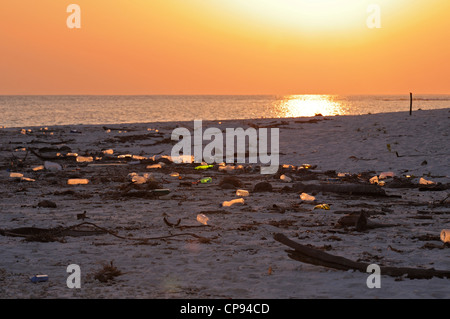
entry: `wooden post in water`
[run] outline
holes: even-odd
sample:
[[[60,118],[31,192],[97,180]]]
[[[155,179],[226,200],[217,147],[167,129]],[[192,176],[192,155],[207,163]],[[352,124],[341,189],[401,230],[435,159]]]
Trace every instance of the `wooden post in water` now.
[[[412,98],[412,94],[410,91],[410,117],[412,114],[412,100],[413,102]]]

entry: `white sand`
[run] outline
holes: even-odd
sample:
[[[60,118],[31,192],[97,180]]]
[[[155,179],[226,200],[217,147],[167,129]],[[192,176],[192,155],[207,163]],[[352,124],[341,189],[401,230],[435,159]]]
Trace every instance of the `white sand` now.
[[[285,186],[293,184],[257,172],[235,173],[219,172],[216,168],[205,171],[197,171],[182,165],[167,165],[161,169],[147,169],[147,164],[112,166],[90,166],[86,163],[60,161],[62,171],[32,170],[45,163],[30,152],[23,166],[11,170],[36,181],[21,181],[11,178],[6,170],[12,157],[22,158],[26,152],[14,148],[61,147],[49,143],[64,141],[71,151],[85,157],[109,148],[114,150],[113,158],[118,161],[117,155],[132,154],[148,157],[158,154],[170,154],[172,145],[167,143],[151,144],[169,137],[175,125],[193,128],[191,123],[158,123],[114,126],[135,129],[127,132],[106,131],[100,126],[50,127],[46,130],[26,127],[32,133],[22,134],[20,128],[0,128],[0,162],[2,166],[0,216],[0,228],[72,226],[82,222],[75,217],[86,210],[89,222],[114,231],[122,237],[143,238],[183,233],[192,233],[212,239],[209,244],[189,235],[149,241],[147,245],[139,245],[136,241],[118,238],[110,234],[82,237],[66,237],[64,242],[26,242],[20,237],[0,236],[0,298],[347,298],[450,298],[450,279],[399,279],[381,275],[381,288],[369,289],[366,284],[369,273],[335,270],[298,262],[288,257],[284,246],[272,239],[275,233],[282,233],[299,243],[328,248],[327,252],[351,259],[391,266],[401,266],[450,270],[450,249],[439,240],[440,230],[450,228],[450,209],[448,205],[432,206],[449,195],[449,191],[420,191],[416,188],[385,188],[388,193],[402,198],[378,198],[317,193],[315,203],[301,203],[299,194],[279,191]],[[449,155],[450,109],[415,111],[412,116],[407,113],[330,117],[315,123],[296,123],[310,118],[245,120],[202,123],[204,127],[248,127],[249,122],[253,125],[277,125],[280,129],[280,164],[302,165],[306,163],[317,166],[316,171],[334,170],[338,173],[393,172],[398,176],[413,175],[412,180],[417,184],[420,177],[436,182],[449,183],[450,169]],[[128,183],[127,173],[150,173],[175,195],[168,199],[114,198],[107,196],[108,192],[118,193],[120,187]],[[362,209],[375,214],[370,218],[377,222],[399,224],[395,227],[374,229],[361,232],[334,228],[343,211],[358,211]],[[235,190],[222,189],[218,185],[223,176],[237,176],[250,192],[243,205],[220,208],[222,201],[236,199]],[[92,277],[95,273],[111,260],[124,274],[107,283],[102,283]],[[81,268],[81,289],[69,289],[66,285],[68,264],[78,264]],[[163,137],[119,143],[115,138],[155,133],[146,129],[158,129]],[[266,179],[274,186],[274,192],[252,193],[253,185]],[[204,176],[213,176],[213,183],[189,187],[179,186],[180,182],[190,182]],[[48,274],[49,282],[34,284],[28,278],[35,274]],[[68,178],[87,178],[91,182],[86,185],[67,185]],[[163,222],[164,217],[173,224],[181,219],[180,226],[201,226],[188,228],[171,228]],[[55,202],[58,208],[45,208],[36,206],[45,199]],[[209,226],[203,226],[195,219],[199,213],[207,214]],[[315,204],[330,203],[331,210],[312,210]],[[437,240],[424,241],[416,238],[425,235],[435,236]],[[286,207],[284,213],[272,209],[274,204]],[[170,176],[171,172],[179,172],[183,180]],[[296,181],[302,176],[285,171]],[[76,192],[63,195],[56,194],[68,190]],[[423,247],[430,244],[433,249]]]

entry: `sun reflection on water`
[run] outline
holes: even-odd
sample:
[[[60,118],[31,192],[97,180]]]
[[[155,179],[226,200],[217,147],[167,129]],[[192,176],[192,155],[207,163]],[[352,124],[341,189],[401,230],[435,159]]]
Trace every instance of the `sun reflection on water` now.
[[[276,112],[279,117],[305,117],[314,116],[320,114],[324,116],[344,115],[345,113],[343,104],[337,100],[337,96],[329,95],[291,95],[282,97],[276,106]]]

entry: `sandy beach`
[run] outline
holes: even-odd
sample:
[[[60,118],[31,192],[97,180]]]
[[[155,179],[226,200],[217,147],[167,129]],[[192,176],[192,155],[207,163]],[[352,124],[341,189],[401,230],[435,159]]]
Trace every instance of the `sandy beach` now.
[[[420,111],[351,116],[203,121],[203,127],[280,128],[279,167],[277,174],[263,175],[256,164],[231,165],[227,168],[217,165],[204,169],[197,169],[198,163],[174,164],[168,157],[174,144],[170,135],[176,127],[193,128],[193,122],[173,122],[109,125],[85,125],[7,128],[0,129],[1,200],[0,207],[0,297],[8,299],[35,298],[45,299],[56,298],[110,299],[115,298],[188,298],[233,299],[268,298],[274,299],[303,298],[427,298],[450,299],[450,278],[412,279],[381,274],[381,288],[367,288],[368,273],[350,270],[346,271],[314,265],[289,258],[284,245],[274,239],[274,234],[282,234],[297,242],[350,260],[387,266],[425,269],[450,270],[450,248],[439,237],[442,230],[450,228],[450,164],[449,159],[450,109]],[[315,190],[302,192],[297,185],[372,185],[374,176],[387,196],[375,196]],[[368,220],[387,227],[357,229],[352,225],[343,225],[342,217],[365,212]],[[43,237],[12,231],[19,228],[67,229],[79,225],[72,233]],[[67,288],[67,265],[78,264],[81,270],[81,288]],[[106,265],[112,265],[121,273],[110,280],[100,280],[98,274]],[[48,281],[35,283],[29,278],[38,274],[48,275]],[[243,198],[245,203],[223,207],[222,202]],[[264,182],[272,188],[255,192],[255,185]],[[87,184],[69,185],[68,180],[87,179]],[[314,201],[301,200],[301,192],[315,197]],[[247,190],[250,195],[242,197],[235,195],[238,189]],[[197,221],[198,214],[208,217],[206,225]],[[210,176],[212,181],[204,184],[197,181]],[[140,185],[136,176],[147,177]],[[316,208],[321,204],[327,204],[329,209]]]

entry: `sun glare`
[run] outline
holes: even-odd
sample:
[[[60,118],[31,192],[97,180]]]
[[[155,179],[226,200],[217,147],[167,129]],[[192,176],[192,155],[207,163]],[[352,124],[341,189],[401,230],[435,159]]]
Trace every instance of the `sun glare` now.
[[[308,117],[320,114],[324,116],[343,115],[344,113],[343,107],[341,103],[335,100],[334,96],[330,95],[290,95],[284,97],[276,108],[280,117]]]
[[[366,18],[366,6],[365,1],[357,0],[249,0],[245,1],[233,0],[229,0],[229,5],[233,6],[236,11],[241,11],[247,18],[251,18],[272,26],[283,27],[293,30],[309,32],[314,31],[335,30],[346,30],[357,27],[364,27],[364,22]]]

